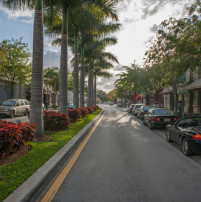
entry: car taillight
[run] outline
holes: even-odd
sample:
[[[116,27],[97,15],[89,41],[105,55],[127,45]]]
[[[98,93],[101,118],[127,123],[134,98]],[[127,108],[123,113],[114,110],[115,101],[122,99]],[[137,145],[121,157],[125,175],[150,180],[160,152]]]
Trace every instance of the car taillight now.
[[[175,122],[180,118],[176,117],[174,118],[174,122]]]
[[[153,121],[157,121],[156,122],[161,120],[157,117],[156,116],[153,120]]]
[[[199,134],[195,134],[197,135],[193,135],[193,139],[197,140],[201,140],[201,135]]]

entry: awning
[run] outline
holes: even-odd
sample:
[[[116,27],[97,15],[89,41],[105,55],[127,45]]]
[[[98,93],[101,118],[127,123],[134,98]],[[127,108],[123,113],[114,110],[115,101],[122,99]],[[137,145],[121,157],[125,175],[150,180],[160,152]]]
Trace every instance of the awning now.
[[[173,88],[170,86],[168,87],[163,89],[162,94],[169,94],[173,92]]]
[[[199,79],[195,81],[189,85],[185,87],[186,89],[190,90],[197,89],[201,89],[201,79]]]

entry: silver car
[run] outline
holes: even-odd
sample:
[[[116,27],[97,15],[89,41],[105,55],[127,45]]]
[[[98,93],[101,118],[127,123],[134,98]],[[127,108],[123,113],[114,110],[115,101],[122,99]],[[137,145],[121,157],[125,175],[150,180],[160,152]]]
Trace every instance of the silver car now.
[[[9,100],[5,100],[0,107],[0,115],[6,115],[11,117],[12,118],[16,115],[25,115],[25,116],[29,114],[30,110],[30,106],[28,101],[25,99],[7,99]]]

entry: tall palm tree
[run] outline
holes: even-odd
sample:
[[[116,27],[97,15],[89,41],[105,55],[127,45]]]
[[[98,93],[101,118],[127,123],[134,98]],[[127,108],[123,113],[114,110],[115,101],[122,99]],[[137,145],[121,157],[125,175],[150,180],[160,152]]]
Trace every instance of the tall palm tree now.
[[[116,38],[112,37],[107,37],[100,40],[95,40],[89,45],[88,46],[86,50],[86,54],[87,58],[86,63],[88,64],[87,69],[88,67],[88,93],[87,106],[89,106],[93,105],[94,101],[93,103],[93,67],[95,67],[96,64],[105,58],[106,59],[112,60],[116,62],[118,62],[118,60],[110,53],[108,53],[104,52],[105,47],[108,45],[113,45],[117,43],[117,42]]]
[[[43,119],[42,111],[43,89],[43,9],[42,0],[10,0],[4,0],[3,3],[12,9],[19,8],[21,8],[25,6],[32,7],[35,3],[35,10],[33,38],[33,58],[32,73],[31,94],[31,111],[30,122],[35,124],[37,125],[36,129],[37,131],[36,135],[38,136],[42,136],[44,132]]]
[[[95,70],[94,75],[94,80],[93,95],[93,105],[96,105],[97,95],[97,90],[96,86],[97,88],[97,82],[96,84],[97,77],[99,77],[108,78],[108,79],[112,77],[112,74],[106,71],[101,70],[101,68],[99,68]]]
[[[68,35],[68,28],[67,30],[68,19],[67,17],[69,9],[72,9],[84,4],[86,6],[90,5],[97,6],[97,8],[101,14],[107,17],[110,16],[115,19],[118,19],[117,13],[115,7],[118,1],[117,0],[113,1],[105,0],[104,1],[100,0],[60,0],[56,1],[55,0],[55,5],[60,5],[62,9],[62,23],[61,44],[61,48],[60,77],[60,86],[59,95],[60,93],[59,100],[59,111],[65,113],[67,113],[67,76],[66,78],[67,72],[67,55],[68,45],[67,41]],[[78,96],[78,91],[77,84],[78,82],[77,69],[75,69],[75,73],[76,77],[75,82],[75,92],[76,90],[75,96]],[[50,33],[51,31],[55,32],[54,29],[55,28],[52,23],[49,23],[49,29]],[[76,105],[78,105],[77,102],[78,98],[79,97],[75,98]],[[52,11],[48,13],[55,13]],[[78,58],[78,55],[75,56]],[[57,22],[59,22],[60,23],[58,19]],[[59,33],[57,32],[57,34],[61,34]],[[78,60],[77,58],[76,61]]]

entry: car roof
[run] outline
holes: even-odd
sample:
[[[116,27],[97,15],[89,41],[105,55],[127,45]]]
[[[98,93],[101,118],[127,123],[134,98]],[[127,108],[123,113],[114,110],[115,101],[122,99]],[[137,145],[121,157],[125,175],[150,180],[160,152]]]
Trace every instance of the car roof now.
[[[161,109],[165,110],[169,110],[172,111],[168,108],[153,108],[153,110],[161,110]]]

